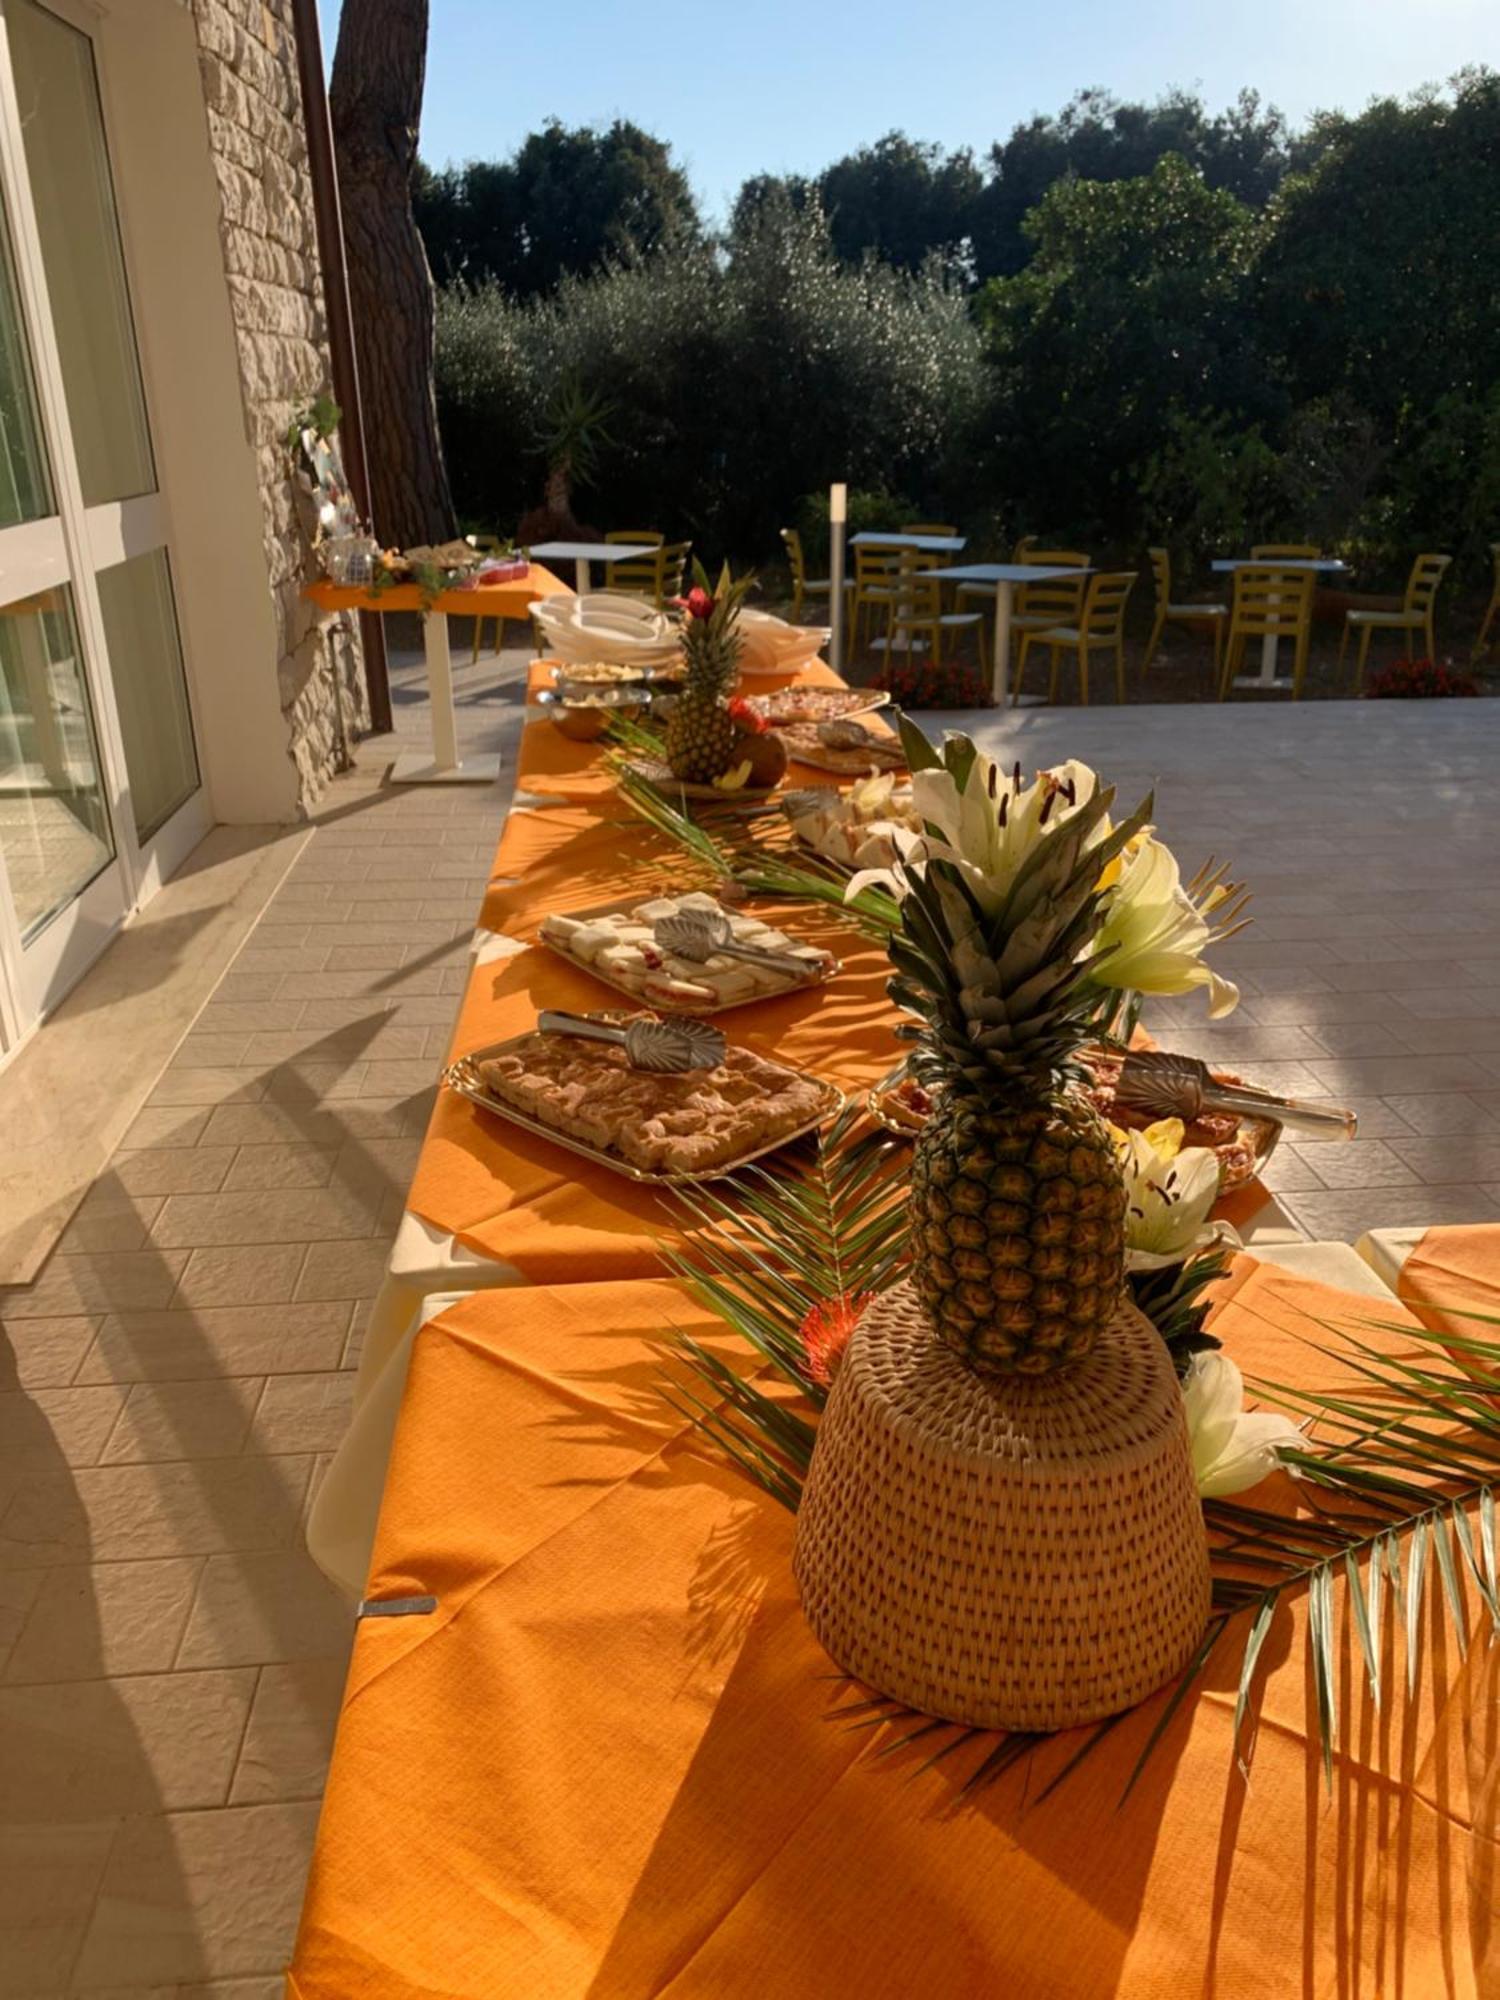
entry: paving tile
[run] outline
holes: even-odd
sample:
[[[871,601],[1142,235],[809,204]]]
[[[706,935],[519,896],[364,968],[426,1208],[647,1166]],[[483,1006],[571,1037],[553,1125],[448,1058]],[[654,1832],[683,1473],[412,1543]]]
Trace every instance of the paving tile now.
[[[1372,1188],[1416,1183],[1422,1177],[1399,1156],[1400,1143],[1374,1139],[1360,1139],[1347,1143],[1330,1143],[1308,1147],[1305,1157],[1321,1184],[1330,1188]],[[1456,1179],[1473,1177],[1451,1176]]]
[[[36,1601],[49,1577],[47,1572],[32,1570],[0,1573],[0,1671],[7,1667]]]
[[[322,1189],[179,1195],[169,1197],[153,1226],[153,1238],[164,1250],[262,1243],[280,1245],[370,1234],[375,1218],[371,1203],[337,1186]]]
[[[331,1105],[342,1111],[344,1103],[360,1096],[368,1065],[363,1059],[335,1061],[314,1057],[278,1065],[266,1073],[265,1100],[301,1111]]]
[[[170,1985],[89,1987],[86,1992],[79,1988],[78,2000],[285,2000],[285,1981],[279,1973],[245,1978],[183,1982],[173,1981]]]
[[[127,1192],[144,1195],[216,1190],[222,1185],[234,1158],[234,1149],[210,1145],[196,1145],[191,1147],[150,1149],[139,1152],[117,1152],[109,1169],[111,1179]]]
[[[1473,1085],[1483,1086],[1493,1080],[1477,1059],[1460,1055],[1339,1058],[1309,1063],[1316,1089],[1324,1094],[1361,1093],[1369,1094],[1465,1091]]]
[[[77,1374],[80,1382],[159,1382],[303,1372],[325,1372],[337,1366],[347,1309],[335,1301],[288,1304],[166,1309],[148,1313],[111,1315],[105,1319]]]
[[[434,1083],[438,1066],[435,1060],[381,1061],[370,1062],[361,1095],[388,1098],[426,1089]]]
[[[1269,1159],[1262,1162],[1259,1173],[1262,1183],[1273,1191],[1320,1190],[1326,1185],[1296,1147],[1283,1142],[1279,1143]]]
[[[101,1323],[100,1317],[26,1318],[0,1317],[0,1390],[63,1385],[72,1381]],[[7,1309],[11,1295],[0,1293],[0,1313]]]
[[[94,1822],[0,1824],[0,1993],[21,2000],[48,2000],[67,1991],[70,1972],[92,1915],[96,1893],[110,1854],[119,1821],[110,1818]],[[118,1976],[118,1960],[109,1975]]]
[[[82,1990],[116,1979],[127,1962],[138,1979],[165,1983],[276,1972],[290,1956],[317,1819],[317,1808],[309,1802],[239,1806],[158,1817],[132,1828],[113,1845],[74,1977]]]
[[[1428,989],[1440,983],[1458,985],[1470,984],[1460,965],[1451,962],[1431,963],[1416,958],[1365,960],[1321,966],[1321,976],[1335,989],[1390,993]]]
[[[1425,1020],[1486,1018],[1500,1015],[1500,984],[1486,983],[1477,985],[1451,985],[1402,991],[1397,1002],[1398,1010]]]
[[[201,1557],[82,1565],[41,1572],[14,1572],[11,1577],[28,1575],[38,1584],[35,1600],[11,1653],[2,1678],[11,1683],[66,1682],[165,1672],[173,1665],[203,1566]],[[0,1595],[7,1579],[0,1575]]]
[[[207,1248],[192,1251],[172,1297],[172,1307],[199,1310],[223,1306],[272,1304],[291,1300],[306,1253],[302,1245],[271,1246],[260,1245],[251,1247]]]
[[[1409,1185],[1398,1188],[1364,1188],[1288,1194],[1282,1200],[1312,1239],[1354,1242],[1371,1229],[1409,1225],[1461,1224],[1500,1221],[1500,1195],[1477,1186],[1413,1187]]]
[[[1485,1092],[1472,1094],[1458,1093],[1390,1097],[1387,1101],[1391,1108],[1419,1134],[1435,1136],[1460,1133],[1479,1133],[1500,1137],[1500,1092],[1487,1104]]]
[[[1392,1150],[1415,1171],[1420,1179],[1432,1185],[1456,1182],[1483,1182],[1500,1180],[1500,1131],[1462,1132],[1391,1141]]]
[[[224,974],[212,996],[214,1004],[274,1000],[282,996],[283,982],[286,976],[282,971],[273,968],[257,969],[236,963]]]
[[[302,1144],[273,1144],[245,1147],[238,1152],[223,1185],[227,1191],[321,1187],[329,1182],[339,1155],[336,1148]]]
[[[83,1468],[35,1479],[14,1496],[0,1520],[0,1567],[56,1566],[88,1560],[115,1561],[285,1547],[296,1538],[299,1511],[310,1471],[309,1459],[249,1457],[187,1464],[130,1465]]]
[[[179,1107],[251,1102],[257,1101],[265,1093],[266,1079],[260,1070],[229,1067],[196,1067],[179,1070],[168,1069],[150,1093],[148,1107],[170,1106]]]
[[[272,1553],[245,1553],[213,1557],[206,1565],[177,1660],[180,1669],[311,1659],[347,1660],[354,1627],[354,1609],[326,1579],[303,1549]]]
[[[295,1291],[299,1300],[343,1300],[374,1295],[383,1284],[390,1253],[390,1240],[384,1237],[311,1244]]]
[[[4,1809],[10,1818],[69,1816],[92,1820],[115,1814],[147,1814],[220,1805],[226,1800],[255,1688],[255,1672],[241,1669],[125,1677],[48,1686],[0,1686],[0,1767],[6,1774]]]
[[[1500,1017],[1480,1017],[1476,1018],[1421,1021],[1415,1020],[1400,1024],[1395,1030],[1402,1045],[1416,1055],[1473,1054],[1484,1056],[1500,1056]]]
[[[88,1387],[37,1388],[0,1395],[0,1478],[21,1471],[54,1471],[60,1464],[87,1465],[97,1463],[123,1406],[126,1392],[114,1384]]]
[[[1339,1056],[1359,1056],[1403,1053],[1403,1041],[1389,1028],[1376,1021],[1336,1022],[1323,1021],[1311,1026],[1306,1032],[1310,1040],[1323,1053]]]
[[[233,1002],[213,999],[203,1009],[194,1028],[194,1034],[253,1034],[295,1027],[299,1025],[303,1003],[296,1000],[284,1000]]]
[[[313,1102],[303,1106],[272,1101],[250,1106],[224,1106],[212,1113],[204,1137],[241,1148],[297,1145],[339,1148],[350,1136],[395,1137],[401,1134],[403,1113],[400,1100],[388,1104],[353,1101],[331,1108]]]
[[[222,1068],[243,1065],[250,1061],[245,1052],[250,1038],[246,1033],[220,1033],[190,1033],[175,1051],[170,1067],[175,1070],[190,1068]]]
[[[205,1107],[149,1105],[138,1113],[121,1142],[123,1149],[195,1146],[202,1135],[209,1114]]]
[[[322,1790],[337,1723],[346,1675],[345,1662],[333,1658],[266,1665],[261,1672],[229,1798],[233,1804],[319,1798]]]
[[[106,1183],[97,1183],[58,1239],[56,1250],[64,1254],[128,1251],[144,1248],[149,1238],[150,1227],[161,1207],[164,1196],[132,1195],[111,1190]]]
[[[208,1380],[134,1383],[100,1458],[106,1464],[235,1457],[243,1448],[265,1386],[264,1378],[253,1376],[241,1378],[217,1377]]]
[[[288,1375],[268,1379],[251,1427],[247,1450],[268,1453],[291,1453],[332,1451],[343,1441],[352,1411],[354,1383],[345,1371],[320,1374]]]
[[[185,1250],[152,1248],[138,1252],[65,1255],[55,1253],[32,1286],[0,1292],[0,1317],[7,1321],[29,1318],[51,1318],[166,1305],[188,1258]]]

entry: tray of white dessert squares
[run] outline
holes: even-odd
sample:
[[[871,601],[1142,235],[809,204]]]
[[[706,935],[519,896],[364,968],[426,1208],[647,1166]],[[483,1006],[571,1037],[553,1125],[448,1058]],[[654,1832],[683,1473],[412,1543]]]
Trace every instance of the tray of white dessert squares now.
[[[547,915],[539,925],[538,938],[551,949],[625,995],[663,1011],[707,1015],[825,982],[841,971],[841,961],[820,948],[801,944],[785,933],[700,891],[678,894],[662,893],[639,900],[618,901],[570,913]],[[700,963],[657,944],[654,927],[663,918],[696,911],[728,921],[733,943],[798,959],[807,969],[800,975],[782,967],[756,964],[726,953],[715,953]]]

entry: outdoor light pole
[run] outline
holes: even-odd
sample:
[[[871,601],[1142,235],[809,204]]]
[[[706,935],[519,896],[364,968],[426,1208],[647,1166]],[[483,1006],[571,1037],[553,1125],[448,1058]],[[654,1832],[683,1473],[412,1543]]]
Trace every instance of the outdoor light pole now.
[[[829,514],[830,588],[830,663],[835,674],[842,674],[844,642],[844,581],[847,510],[847,484],[836,483],[830,486]]]

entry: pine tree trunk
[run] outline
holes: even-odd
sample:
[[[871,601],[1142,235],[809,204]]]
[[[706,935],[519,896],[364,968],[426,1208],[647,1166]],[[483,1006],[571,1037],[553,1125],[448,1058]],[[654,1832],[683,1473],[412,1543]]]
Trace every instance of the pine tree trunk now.
[[[425,74],[428,0],[343,0],[329,93],[358,367],[363,398],[373,530],[383,543],[400,547],[443,541],[455,533],[452,504],[438,429],[433,381],[434,297],[431,275],[410,202]]]

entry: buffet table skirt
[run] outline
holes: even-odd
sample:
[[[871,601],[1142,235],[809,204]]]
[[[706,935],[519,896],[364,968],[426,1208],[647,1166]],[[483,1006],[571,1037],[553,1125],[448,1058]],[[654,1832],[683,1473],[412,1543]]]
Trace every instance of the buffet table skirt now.
[[[829,1712],[856,1700],[804,1627],[790,1575],[791,1518],[698,1440],[662,1397],[661,1330],[673,1325],[732,1352],[732,1341],[670,1282],[659,1280],[476,1294],[450,1305],[416,1335],[368,1589],[372,1599],[434,1598],[427,1614],[364,1617],[356,1642],[288,1992],[297,2000],[463,1996],[465,2000],[814,2000],[1012,1993],[1030,2000],[1197,1995],[1474,1995],[1493,1990],[1495,1650],[1477,1639],[1461,1661],[1440,1610],[1428,1627],[1429,1667],[1407,1705],[1394,1617],[1386,1621],[1386,1705],[1375,1714],[1341,1603],[1338,1721],[1331,1796],[1324,1787],[1299,1602],[1280,1610],[1265,1641],[1248,1786],[1235,1767],[1231,1730],[1244,1628],[1232,1632],[1123,1805],[1120,1795],[1165,1700],[1158,1695],[1121,1723],[1050,1798],[1039,1796],[1083,1740],[1056,1738],[968,1801],[958,1791],[993,1737],[918,1771],[942,1735],[892,1750],[905,1729]],[[1326,1381],[1323,1323],[1391,1322],[1379,1339],[1401,1347],[1400,1312],[1244,1258],[1227,1283],[1214,1326],[1248,1374]],[[1254,1504],[1296,1504],[1282,1476],[1258,1488]]]

